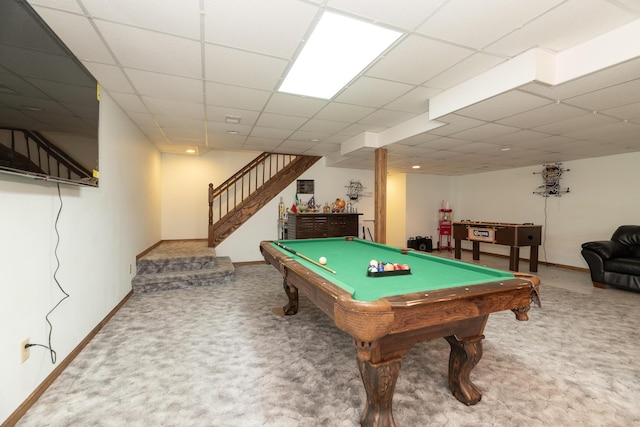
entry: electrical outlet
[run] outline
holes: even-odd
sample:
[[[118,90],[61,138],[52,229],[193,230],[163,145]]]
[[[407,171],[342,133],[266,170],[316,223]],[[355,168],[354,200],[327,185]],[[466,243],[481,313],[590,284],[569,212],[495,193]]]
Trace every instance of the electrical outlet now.
[[[25,362],[30,356],[30,348],[25,346],[27,346],[30,342],[30,338],[25,338],[20,344],[20,362],[21,364]]]

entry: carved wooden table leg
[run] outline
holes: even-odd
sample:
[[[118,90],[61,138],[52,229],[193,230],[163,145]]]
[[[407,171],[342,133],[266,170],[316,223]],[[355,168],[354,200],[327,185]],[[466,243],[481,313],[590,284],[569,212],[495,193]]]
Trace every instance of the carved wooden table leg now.
[[[297,313],[299,305],[298,293],[298,289],[293,286],[288,284],[286,278],[283,281],[283,286],[286,294],[287,294],[289,301],[283,308],[284,314],[287,315],[294,315]]]
[[[396,383],[399,374],[401,363],[401,358],[375,364],[365,360],[358,359],[358,365],[366,392],[367,398],[366,405],[360,419],[361,426],[366,427],[395,427],[392,411],[392,401]]]
[[[481,390],[471,382],[469,377],[472,370],[482,357],[482,340],[485,336],[482,335],[459,340],[454,336],[449,336],[444,338],[449,342],[451,349],[449,364],[449,385],[453,394],[459,401],[468,405],[473,405],[477,403],[481,400],[482,394]]]

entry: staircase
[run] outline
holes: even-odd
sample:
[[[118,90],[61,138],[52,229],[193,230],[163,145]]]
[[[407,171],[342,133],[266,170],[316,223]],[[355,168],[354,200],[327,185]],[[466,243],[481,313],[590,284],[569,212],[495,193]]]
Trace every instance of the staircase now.
[[[216,188],[209,184],[209,233],[207,241],[165,241],[137,260],[136,275],[132,280],[133,293],[140,293],[197,286],[208,286],[233,281],[234,267],[229,257],[216,257],[214,247],[221,242],[310,167],[318,161],[321,157],[268,153],[262,153],[221,185]]]
[[[230,235],[297,178],[317,162],[322,157],[294,155],[275,153],[262,153],[233,176],[216,188],[209,184],[209,216],[208,243],[209,247],[215,247]]]
[[[163,242],[137,261],[137,274],[132,280],[133,293],[141,293],[172,289],[178,289],[199,286],[209,286],[233,281],[234,267],[229,257],[216,257],[214,248],[208,248],[206,241],[171,241]]]

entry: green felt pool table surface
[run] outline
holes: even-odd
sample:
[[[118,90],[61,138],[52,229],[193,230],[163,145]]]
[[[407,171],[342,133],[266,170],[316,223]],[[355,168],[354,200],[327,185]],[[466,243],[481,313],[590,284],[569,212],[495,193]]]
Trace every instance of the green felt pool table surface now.
[[[424,252],[408,251],[356,238],[351,239],[339,238],[323,238],[325,239],[281,240],[277,242],[317,262],[321,256],[327,258],[326,266],[337,273],[332,273],[272,243],[273,246],[317,274],[325,278],[351,294],[353,299],[363,301],[373,301],[385,297],[438,290],[513,279],[512,273],[430,255]],[[409,265],[411,274],[381,277],[367,277],[367,269],[371,260]]]

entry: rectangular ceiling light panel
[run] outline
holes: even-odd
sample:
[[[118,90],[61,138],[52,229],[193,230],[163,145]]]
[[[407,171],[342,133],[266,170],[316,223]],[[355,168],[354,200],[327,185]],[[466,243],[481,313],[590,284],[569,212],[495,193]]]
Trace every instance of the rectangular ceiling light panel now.
[[[330,99],[398,39],[402,33],[366,22],[329,12],[325,12],[280,87],[278,91],[326,99]]]

